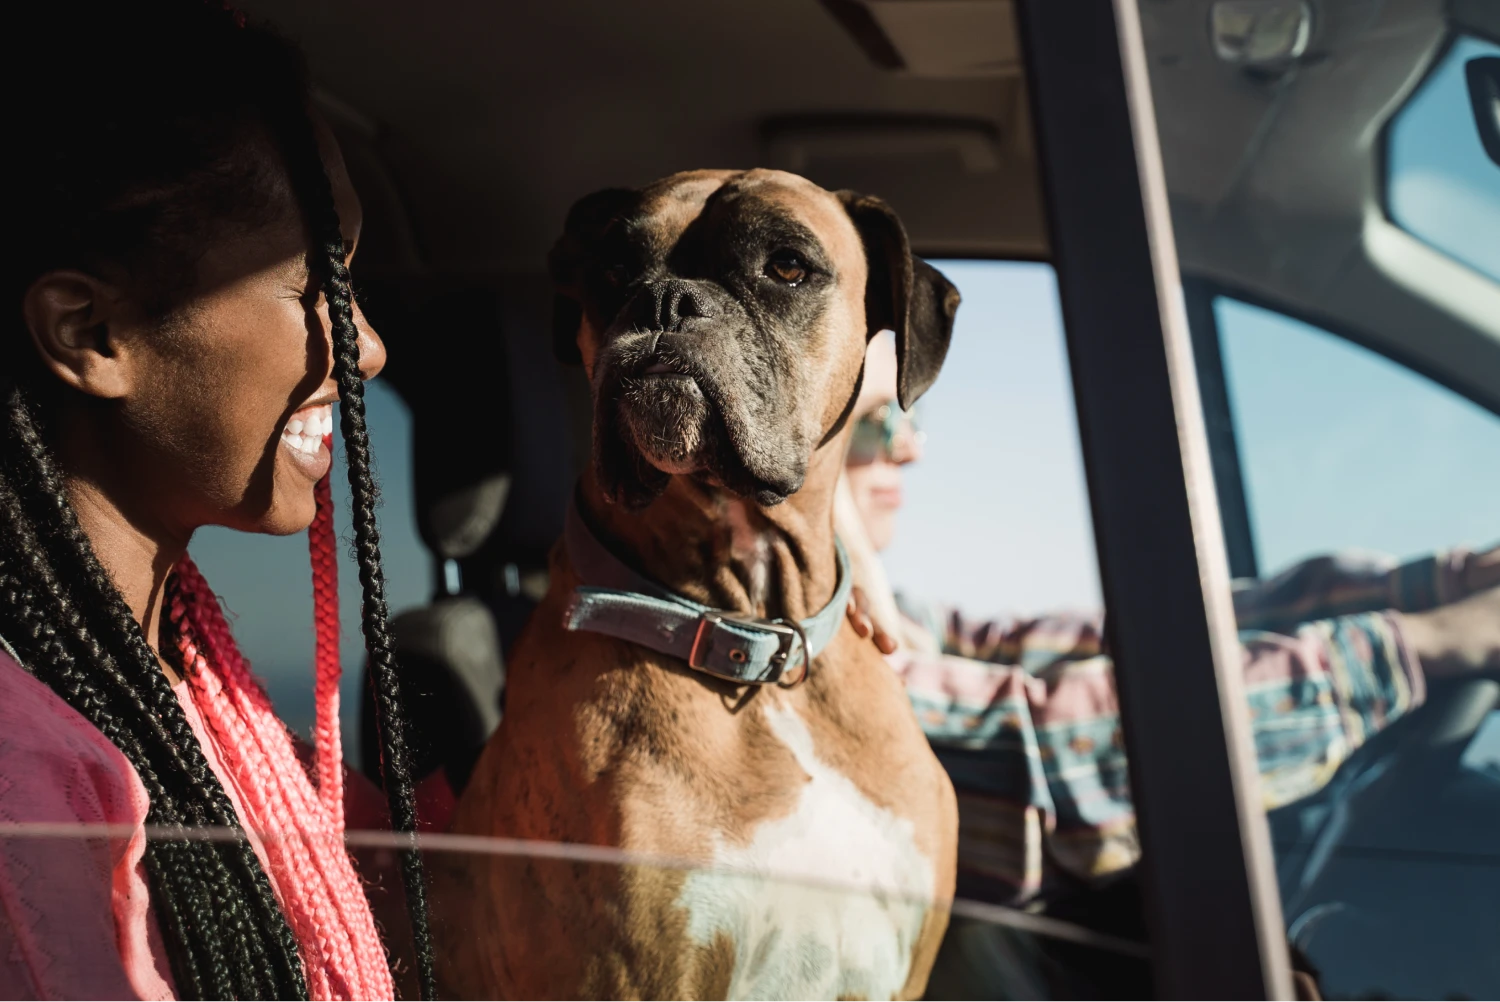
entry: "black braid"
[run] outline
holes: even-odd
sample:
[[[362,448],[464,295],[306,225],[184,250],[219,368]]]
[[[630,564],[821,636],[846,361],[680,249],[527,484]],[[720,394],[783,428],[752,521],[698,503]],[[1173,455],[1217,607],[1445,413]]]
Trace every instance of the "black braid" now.
[[[206,760],[156,659],[61,493],[45,446],[31,433],[35,423],[18,386],[4,386],[7,433],[0,454],[0,629],[28,667],[126,754],[148,793],[147,824],[170,829],[214,825],[240,827],[231,803]],[[242,837],[229,841],[151,839],[144,856],[154,900],[161,905],[169,957],[180,992],[206,998],[306,997],[307,989],[295,941],[250,844]],[[142,689],[171,697],[149,709],[141,697]],[[119,661],[107,647],[146,653]],[[69,587],[51,558],[61,554]]]
[[[305,70],[296,49],[263,29],[241,29],[235,16],[200,0],[154,0],[134,6],[96,0],[23,6],[8,12],[8,63],[65,67],[43,87],[11,92],[12,120],[29,145],[16,163],[25,174],[9,237],[17,263],[6,277],[13,307],[36,277],[55,268],[116,269],[140,304],[163,317],[191,286],[195,263],[207,241],[266,223],[278,202],[275,168],[245,150],[262,141],[267,127],[279,136],[314,237],[313,261],[330,304],[344,436],[355,502],[356,547],[365,597],[363,623],[380,690],[387,787],[397,830],[414,830],[412,779],[402,730],[384,599],[375,503],[349,289],[336,210],[307,119]],[[149,841],[144,862],[179,996],[209,998],[306,998],[307,986],[296,942],[249,841],[192,838],[193,828],[240,825],[232,804],[207,761],[145,635],[82,531],[48,443],[46,422],[61,398],[60,384],[41,368],[24,329],[0,337],[0,630],[29,669],[119,748],[139,776],[149,799],[147,823],[183,836]],[[432,961],[420,860],[409,851],[403,859],[425,993],[432,997]]]
[[[346,250],[331,183],[324,167],[315,136],[304,115],[283,130],[282,140],[296,189],[300,194],[317,256],[310,259],[320,278],[332,330],[333,374],[339,388],[341,434],[346,455],[355,533],[355,553],[362,590],[361,622],[369,658],[381,745],[381,773],[395,832],[416,832],[415,783],[385,592],[385,583],[376,512],[380,495],[372,470],[352,287],[346,260]],[[401,851],[402,871],[423,999],[438,998],[422,857],[414,847]]]

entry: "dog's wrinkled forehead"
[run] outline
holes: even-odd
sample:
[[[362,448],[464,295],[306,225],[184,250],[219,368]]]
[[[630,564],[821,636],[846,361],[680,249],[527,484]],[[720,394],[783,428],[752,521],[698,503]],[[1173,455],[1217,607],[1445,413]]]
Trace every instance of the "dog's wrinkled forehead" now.
[[[623,213],[618,221],[624,234],[641,242],[657,257],[688,266],[694,257],[712,256],[726,249],[725,245],[783,243],[825,259],[819,263],[838,273],[864,268],[864,252],[860,237],[841,202],[834,194],[797,175],[771,170],[699,171],[670,176],[641,191],[639,204]]]

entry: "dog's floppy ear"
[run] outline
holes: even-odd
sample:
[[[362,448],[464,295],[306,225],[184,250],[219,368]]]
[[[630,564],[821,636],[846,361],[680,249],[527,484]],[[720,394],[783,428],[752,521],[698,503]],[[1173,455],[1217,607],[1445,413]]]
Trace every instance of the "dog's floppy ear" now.
[[[548,256],[549,273],[554,287],[553,332],[554,353],[563,363],[580,364],[581,359],[576,340],[582,317],[583,287],[583,269],[589,249],[615,217],[638,200],[641,194],[635,189],[611,188],[595,192],[580,199],[569,210],[563,233],[554,244]]]
[[[908,408],[934,383],[947,353],[960,297],[957,288],[932,266],[912,255],[906,231],[895,213],[882,199],[842,190],[838,195],[862,236],[869,268],[866,293],[868,336],[888,328],[895,332],[898,363],[898,400],[903,409]]]

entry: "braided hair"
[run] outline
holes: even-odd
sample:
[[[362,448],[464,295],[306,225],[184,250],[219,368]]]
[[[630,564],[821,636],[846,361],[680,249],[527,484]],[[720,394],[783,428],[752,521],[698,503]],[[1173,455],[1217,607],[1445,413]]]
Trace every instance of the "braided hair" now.
[[[38,276],[62,267],[119,275],[144,308],[163,318],[182,303],[205,245],[268,223],[287,175],[310,234],[309,262],[328,303],[363,597],[362,618],[381,720],[383,773],[395,829],[415,831],[414,791],[389,631],[352,298],[339,220],[308,111],[306,71],[299,51],[279,37],[203,0],[159,0],[133,5],[81,0],[72,4],[27,4],[8,14],[8,65],[47,68],[42,88],[10,90],[16,133],[26,139],[11,209],[9,288],[14,305]],[[308,985],[295,937],[249,841],[195,838],[192,828],[242,826],[141,629],[78,521],[49,442],[49,425],[62,393],[18,325],[0,336],[0,626],[26,668],[99,729],[130,761],[150,797],[146,824],[181,837],[152,838],[144,851],[147,877],[179,994],[206,998],[307,998]],[[403,870],[424,997],[434,997],[433,966],[421,861],[413,849],[403,852]],[[280,157],[254,155],[266,145]]]

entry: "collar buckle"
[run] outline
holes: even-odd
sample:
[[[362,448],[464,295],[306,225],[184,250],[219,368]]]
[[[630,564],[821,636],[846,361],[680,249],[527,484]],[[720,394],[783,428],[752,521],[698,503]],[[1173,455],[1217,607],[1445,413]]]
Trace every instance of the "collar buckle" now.
[[[810,645],[803,627],[798,623],[781,618],[771,619],[714,611],[701,613],[687,661],[690,668],[739,684],[765,685],[773,682],[787,688],[794,687],[806,679],[810,669]],[[711,651],[714,628],[721,624],[729,624],[776,636],[779,649],[769,658],[769,666],[776,670],[773,678],[751,679],[739,674],[716,669],[706,662]],[[731,662],[741,665],[748,664],[751,654],[742,648],[732,647],[726,655]],[[792,681],[787,681],[787,670],[794,654],[801,656],[802,670]]]

